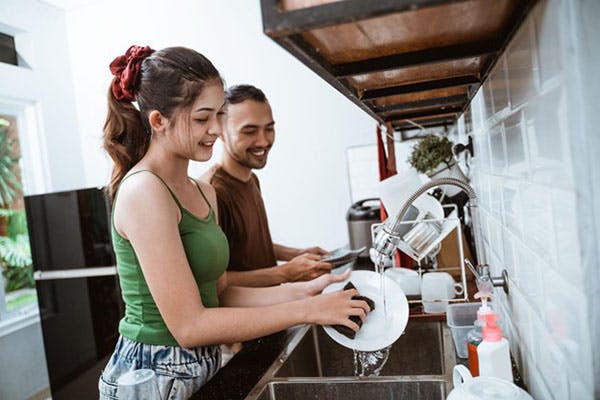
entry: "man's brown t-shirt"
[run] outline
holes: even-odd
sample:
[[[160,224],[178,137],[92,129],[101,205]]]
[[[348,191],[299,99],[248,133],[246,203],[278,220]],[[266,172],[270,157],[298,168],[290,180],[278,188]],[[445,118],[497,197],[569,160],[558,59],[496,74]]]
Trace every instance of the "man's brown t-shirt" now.
[[[229,242],[230,255],[228,269],[236,271],[245,271],[274,266],[276,261],[266,213],[258,179],[253,173],[248,181],[244,182],[232,176],[219,167],[211,178],[211,183],[216,190],[220,225],[226,235]]]

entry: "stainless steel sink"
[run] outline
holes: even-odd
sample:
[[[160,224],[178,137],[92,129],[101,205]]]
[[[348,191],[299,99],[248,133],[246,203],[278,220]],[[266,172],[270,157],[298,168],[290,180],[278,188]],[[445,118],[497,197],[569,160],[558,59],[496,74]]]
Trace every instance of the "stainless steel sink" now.
[[[362,379],[356,378],[299,379],[295,378],[290,380],[270,382],[258,398],[258,400],[322,399],[333,400],[337,399],[350,400],[379,399],[394,400],[444,400],[446,396],[445,382],[433,380],[402,380],[386,378],[379,379],[371,378]]]
[[[439,376],[444,375],[445,353],[443,329],[439,322],[414,322],[410,321],[403,335],[392,345],[388,359],[380,374],[382,376],[429,375]],[[354,358],[353,351],[342,346],[331,339],[321,327],[312,327],[281,367],[276,374],[277,377],[325,377],[354,376]]]
[[[388,360],[378,377],[356,377],[354,371],[354,352],[334,342],[321,327],[307,327],[298,333],[298,337],[273,365],[248,396],[246,400],[309,399],[340,399],[347,400],[371,398],[376,399],[443,399],[452,388],[451,379],[451,372],[456,360],[451,335],[444,322],[418,322],[410,320],[402,336],[392,345]]]

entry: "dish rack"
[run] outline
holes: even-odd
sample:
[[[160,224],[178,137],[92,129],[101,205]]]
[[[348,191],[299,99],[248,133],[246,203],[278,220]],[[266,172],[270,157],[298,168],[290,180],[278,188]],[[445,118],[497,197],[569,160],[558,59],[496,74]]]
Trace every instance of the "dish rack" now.
[[[434,272],[446,272],[451,273],[460,270],[461,282],[463,289],[463,293],[458,297],[446,299],[427,300],[427,302],[440,302],[457,303],[468,302],[469,296],[466,279],[466,275],[462,234],[462,226],[458,214],[458,207],[454,204],[442,205],[443,210],[449,210],[447,217],[439,218],[424,218],[420,219],[403,221],[399,222],[400,225],[408,225],[406,232],[401,236],[395,236],[399,241],[397,249],[406,254],[418,263],[419,267],[417,271],[419,275],[419,282],[421,282],[423,271],[421,264],[424,258],[433,253],[437,254],[441,246],[441,242],[456,229],[457,233],[457,243],[459,255],[459,265],[455,267],[437,268]],[[373,242],[378,230],[384,223],[371,225],[371,233]],[[422,299],[408,300],[409,304],[423,303]]]

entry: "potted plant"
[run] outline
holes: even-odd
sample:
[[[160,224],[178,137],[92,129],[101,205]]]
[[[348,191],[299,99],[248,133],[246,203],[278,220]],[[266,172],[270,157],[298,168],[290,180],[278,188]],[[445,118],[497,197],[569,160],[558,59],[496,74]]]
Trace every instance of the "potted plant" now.
[[[465,181],[468,181],[455,161],[452,152],[453,143],[447,137],[433,134],[428,134],[416,144],[413,146],[412,151],[408,158],[409,164],[419,172],[426,174],[431,178],[452,177]],[[451,186],[443,186],[448,196],[453,196],[461,190]]]

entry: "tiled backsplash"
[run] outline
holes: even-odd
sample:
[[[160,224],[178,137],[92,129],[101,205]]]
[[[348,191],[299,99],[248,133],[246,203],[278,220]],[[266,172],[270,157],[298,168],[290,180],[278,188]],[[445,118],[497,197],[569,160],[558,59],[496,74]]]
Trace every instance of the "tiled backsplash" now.
[[[574,177],[570,141],[578,140],[569,123],[576,118],[570,99],[577,92],[570,88],[566,65],[573,62],[570,52],[572,29],[572,1],[540,1],[522,25],[488,78],[471,103],[470,112],[472,120],[471,132],[462,132],[473,136],[475,149],[472,182],[480,199],[480,216],[484,258],[490,265],[495,277],[505,268],[509,271],[510,295],[496,289],[495,301],[500,309],[504,330],[528,388],[536,399],[583,400],[594,398],[594,379],[593,354],[600,349],[594,349],[589,320],[596,317],[590,308],[590,297],[585,294],[586,286],[577,216],[578,192]]]

